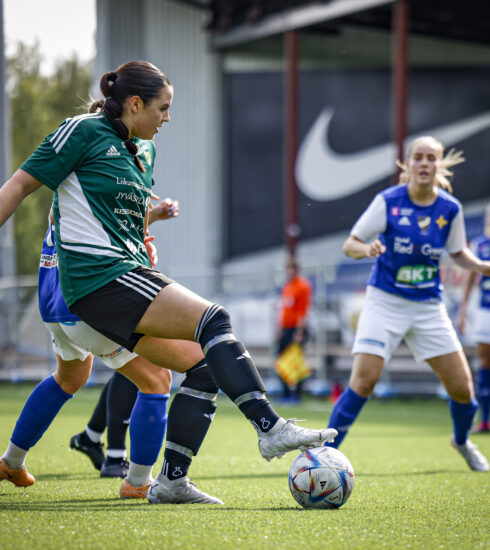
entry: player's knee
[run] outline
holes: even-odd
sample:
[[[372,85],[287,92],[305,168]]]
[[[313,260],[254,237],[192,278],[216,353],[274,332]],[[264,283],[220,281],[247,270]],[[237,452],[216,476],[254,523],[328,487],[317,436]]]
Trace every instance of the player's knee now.
[[[147,375],[139,378],[137,385],[140,392],[147,394],[161,394],[170,393],[172,377],[170,370],[161,368],[147,373]]]
[[[92,362],[92,355],[83,360],[75,359],[77,360],[66,361],[57,356],[57,368],[54,375],[54,379],[60,388],[65,392],[72,395],[84,386],[88,380],[91,372]]]
[[[377,378],[371,377],[365,375],[361,376],[356,376],[350,378],[349,385],[352,390],[362,397],[370,397],[378,380]]]
[[[453,389],[450,393],[450,397],[455,401],[462,403],[467,403],[471,402],[474,396],[474,391],[472,383],[468,382],[469,383],[462,384]]]
[[[199,342],[205,353],[211,346],[226,340],[236,340],[235,336],[233,335],[230,316],[227,310],[223,307],[216,304],[211,304],[206,310],[202,316],[196,328],[194,337],[195,341]]]

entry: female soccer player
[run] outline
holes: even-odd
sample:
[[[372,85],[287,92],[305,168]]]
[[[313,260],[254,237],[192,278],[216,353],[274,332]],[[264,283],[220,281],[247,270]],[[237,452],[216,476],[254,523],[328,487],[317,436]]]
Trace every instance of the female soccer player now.
[[[158,351],[155,347],[155,338],[197,341],[201,346],[213,379],[226,395],[231,398],[257,430],[261,455],[268,460],[295,449],[320,445],[335,438],[336,430],[312,430],[298,427],[292,420],[287,421],[279,416],[265,397],[265,387],[247,350],[234,336],[227,310],[193,293],[157,271],[149,269],[144,240],[148,221],[148,208],[153,183],[152,174],[155,152],[153,138],[163,124],[169,121],[169,111],[173,96],[173,88],[165,75],[149,62],[129,62],[102,76],[100,86],[105,99],[92,103],[90,113],[65,120],[40,146],[0,190],[0,226],[12,214],[24,198],[44,184],[54,191],[54,213],[61,288],[68,307],[92,328],[151,362],[158,364]],[[130,377],[138,386],[147,382],[145,369],[134,369]],[[69,392],[63,390],[63,380],[48,392],[57,392],[58,398],[69,399]],[[160,490],[158,479],[148,493],[156,497]]]
[[[39,307],[42,318],[51,334],[59,372],[74,368],[74,361],[93,361],[87,348],[115,372],[102,393],[107,401],[108,411],[100,401],[93,416],[98,417],[103,410],[102,428],[97,432],[97,423],[71,439],[70,447],[84,452],[101,471],[101,477],[127,477],[120,490],[121,498],[145,498],[150,484],[152,467],[158,456],[165,432],[166,416],[162,416],[151,422],[144,415],[150,412],[146,399],[153,403],[167,400],[171,379],[170,372],[150,364],[145,365],[145,361],[94,330],[69,311],[65,303],[60,289],[52,212],[50,226],[44,239],[39,271]],[[221,504],[220,500],[199,490],[187,477],[192,458],[198,451],[207,433],[216,409],[215,400],[218,389],[205,367],[199,344],[180,342],[176,358],[171,346],[176,345],[168,340],[160,340],[160,365],[186,373],[186,378],[174,399],[168,415],[168,433],[164,458],[165,473],[159,478],[166,493],[160,492],[158,502]],[[154,374],[147,390],[139,393],[136,386],[122,374],[140,363]],[[158,219],[169,219],[179,215],[179,202],[166,199],[149,211],[149,224]],[[3,457],[4,462],[19,465],[24,460],[28,450],[18,446],[12,441]],[[123,458],[125,451],[124,441],[127,425],[123,422],[130,418],[131,448],[131,459],[129,463]],[[106,415],[108,419],[108,456],[104,462],[103,452],[99,441],[105,426]],[[27,406],[19,420],[23,427],[35,432],[28,414],[31,407]],[[151,267],[157,260],[156,250],[151,242],[146,242]],[[26,469],[18,469],[17,478],[27,477]],[[13,437],[16,442],[19,435],[17,430]],[[192,396],[185,393],[192,390]]]
[[[427,361],[448,391],[454,431],[451,441],[452,446],[462,454],[472,470],[489,471],[488,461],[469,439],[468,435],[477,406],[474,397],[471,371],[441,298],[442,288],[439,272],[439,259],[446,249],[458,266],[490,276],[490,262],[478,259],[466,246],[462,206],[449,192],[451,187],[447,177],[452,175],[451,167],[464,161],[460,153],[451,151],[444,157],[443,144],[429,136],[416,139],[409,147],[407,160],[403,163],[400,184],[378,194],[354,226],[343,248],[346,255],[354,259],[377,258],[368,281],[366,301],[360,316],[353,347],[354,363],[348,387],[335,405],[329,420],[329,426],[340,431],[333,447],[339,445],[371,394],[384,366],[403,338],[407,343],[418,362]]]
[[[476,335],[479,363],[477,383],[477,391],[481,415],[481,420],[472,433],[490,433],[489,421],[490,403],[490,276],[482,276],[479,283],[480,289],[480,300],[476,320]],[[476,256],[485,261],[490,260],[490,203],[485,210],[484,227],[484,233],[472,242],[471,246]],[[463,335],[466,329],[466,318],[468,301],[478,276],[476,272],[471,272],[466,281],[459,310],[458,327]]]

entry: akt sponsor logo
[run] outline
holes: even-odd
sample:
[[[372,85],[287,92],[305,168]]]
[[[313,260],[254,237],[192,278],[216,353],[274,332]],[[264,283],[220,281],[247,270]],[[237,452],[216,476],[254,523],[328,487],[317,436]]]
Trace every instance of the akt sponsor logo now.
[[[412,266],[404,266],[399,269],[396,276],[396,281],[402,283],[418,286],[432,281],[437,277],[438,268],[430,265],[414,265]]]

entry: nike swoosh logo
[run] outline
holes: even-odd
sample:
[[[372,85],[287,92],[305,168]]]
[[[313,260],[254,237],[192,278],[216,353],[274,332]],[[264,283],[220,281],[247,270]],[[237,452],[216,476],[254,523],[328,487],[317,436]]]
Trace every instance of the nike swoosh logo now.
[[[395,162],[397,151],[396,145],[391,142],[351,154],[339,154],[332,150],[328,142],[328,130],[335,110],[325,107],[305,137],[298,152],[295,172],[299,189],[307,196],[317,201],[330,201],[351,195],[393,174],[395,169]],[[448,147],[490,127],[490,111],[445,125],[429,129],[407,137],[406,143],[423,135],[431,135]]]

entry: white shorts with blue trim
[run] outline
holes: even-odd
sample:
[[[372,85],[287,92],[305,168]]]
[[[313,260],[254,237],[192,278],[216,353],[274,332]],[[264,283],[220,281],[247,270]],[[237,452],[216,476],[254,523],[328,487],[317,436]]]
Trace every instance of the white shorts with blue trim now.
[[[118,369],[122,367],[138,355],[130,351],[96,331],[84,322],[80,320],[64,323],[44,323],[50,332],[52,339],[53,350],[65,361],[77,360],[85,360],[91,352],[95,355],[107,366],[112,369]]]
[[[366,300],[359,318],[352,353],[365,353],[380,356],[387,362],[403,339],[408,345],[418,363],[431,358],[462,350],[462,346],[453,327],[445,306],[442,302],[422,302],[412,301],[384,291],[372,286],[367,286]]]
[[[490,308],[479,308],[476,313],[475,332],[475,340],[477,343],[488,344],[490,345]]]

